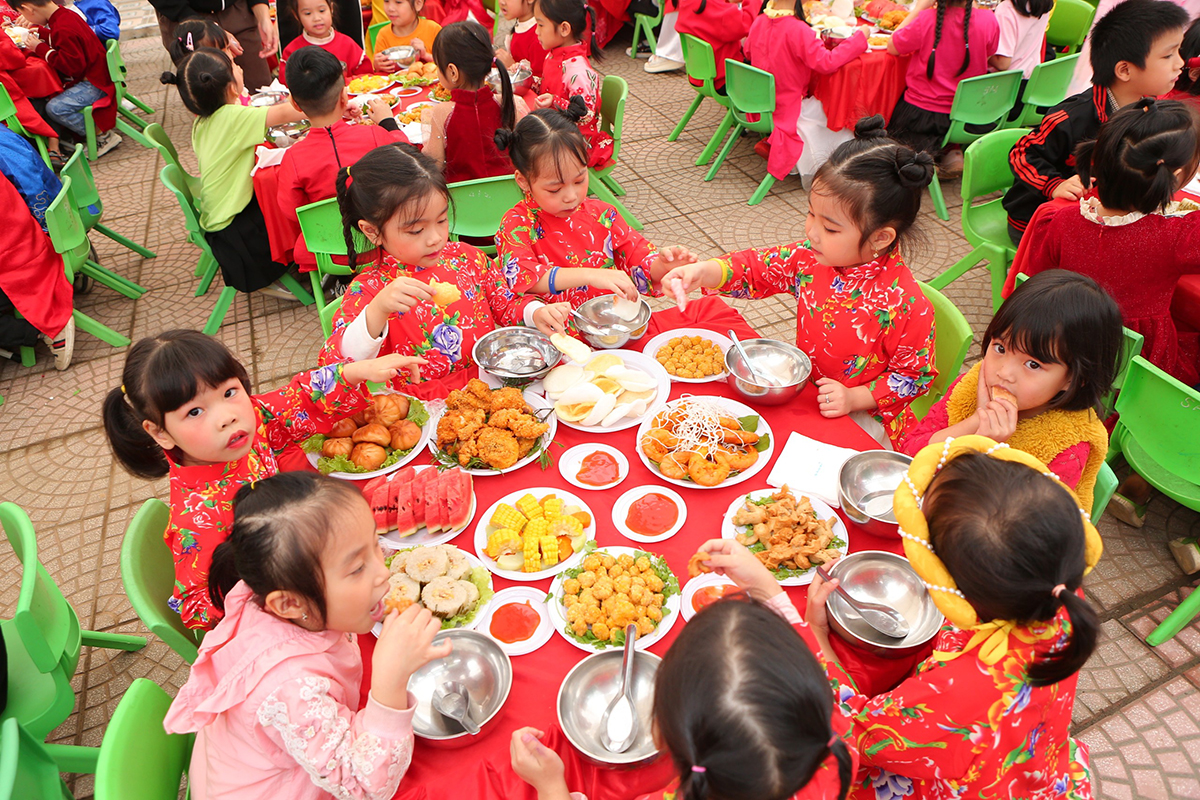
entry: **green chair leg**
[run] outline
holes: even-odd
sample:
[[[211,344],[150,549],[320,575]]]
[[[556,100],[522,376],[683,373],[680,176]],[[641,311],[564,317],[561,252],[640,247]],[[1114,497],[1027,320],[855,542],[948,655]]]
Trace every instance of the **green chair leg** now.
[[[132,299],[138,299],[146,292],[145,288],[101,266],[94,261],[88,260],[78,269],[98,282]]]
[[[125,97],[129,101],[144,112],[148,114],[152,114],[156,113],[154,109],[138,98],[130,93],[126,92]]]
[[[324,300],[323,288],[321,284],[322,278],[322,274],[319,270],[315,269],[309,273],[314,301],[318,315],[318,319],[321,325],[324,337],[328,339],[332,332],[332,319],[327,325],[325,319],[324,311],[326,304]]]
[[[128,651],[132,652],[142,649],[147,643],[146,638],[141,636],[83,630],[81,634],[81,644],[85,646]]]
[[[44,163],[49,167],[51,166],[47,141],[44,136],[36,135],[33,138],[40,155]]]
[[[1171,639],[1187,626],[1200,611],[1200,589],[1193,589],[1192,593],[1154,629],[1147,638],[1147,643],[1155,647]]]
[[[93,229],[130,250],[137,253],[145,258],[155,258],[156,254],[148,249],[136,243],[124,236],[101,224],[96,224]]]
[[[47,743],[43,745],[47,753],[55,762],[61,772],[69,773],[92,774],[96,772],[100,751],[100,747],[89,747],[73,745],[65,745]]]
[[[231,287],[224,287],[203,330],[206,335],[215,335],[220,327],[238,290]]]
[[[986,258],[990,259],[994,257],[993,248],[986,244],[974,249],[965,257],[928,282],[929,286],[940,291]]]
[[[929,187],[934,207],[938,217],[944,221],[949,221],[949,216],[936,171],[935,172]]]
[[[764,178],[749,200],[747,205],[759,205],[775,183],[776,179],[768,173]]]
[[[149,123],[128,109],[118,106],[118,113],[130,123],[140,130],[144,130]]]
[[[30,346],[22,346],[20,349],[21,360],[23,367],[33,367],[36,363],[36,356],[34,348]]]
[[[639,42],[641,35],[641,20],[635,17],[635,21],[632,36],[632,41],[630,51],[630,57],[636,60]]]
[[[613,193],[618,196],[625,196],[627,193],[619,183],[611,176],[611,172],[598,176]]]
[[[693,101],[677,125],[668,137],[667,141],[672,142],[676,141],[704,99],[703,95],[697,93]]]
[[[286,272],[279,280],[282,285],[290,291],[306,306],[313,305],[315,301],[312,295],[293,277]]]
[[[742,131],[741,125],[735,125],[730,135],[721,149],[715,160],[705,176],[704,181],[712,181],[720,167],[736,143]]]
[[[198,263],[196,271],[197,276],[201,277],[200,283],[196,291],[194,296],[199,297],[206,294],[217,273],[219,266],[214,256],[206,250],[204,250]]]
[[[727,110],[726,114],[698,158],[694,163],[698,166],[702,166],[708,163],[721,145],[734,123],[734,118],[732,112]],[[736,141],[736,133],[734,139]]]
[[[130,344],[131,340],[99,322],[77,310],[72,313],[78,329],[90,334],[115,347],[124,347]]]
[[[643,229],[643,225],[635,218],[601,180],[596,179],[589,182],[589,190],[593,193],[601,200],[615,207],[625,220],[628,225],[632,228],[639,231]]]
[[[96,130],[93,115],[93,108],[89,106],[82,109],[84,117],[86,138],[86,156],[89,162],[97,159]]]
[[[997,259],[989,261],[989,269],[991,276],[991,283],[993,306],[994,311],[998,310],[1003,301],[1002,293],[1004,284],[1006,280],[1009,266],[1009,262],[1004,253]]]

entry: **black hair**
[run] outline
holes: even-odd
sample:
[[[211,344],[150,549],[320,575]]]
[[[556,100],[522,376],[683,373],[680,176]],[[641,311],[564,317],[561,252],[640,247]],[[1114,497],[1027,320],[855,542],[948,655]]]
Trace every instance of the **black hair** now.
[[[438,193],[449,201],[449,192],[443,173],[431,158],[407,143],[393,143],[378,147],[368,152],[354,164],[340,169],[336,179],[337,197],[342,216],[350,270],[356,269],[357,254],[371,249],[357,224],[364,220],[381,231],[388,220],[401,210],[415,207],[431,194]]]
[[[328,114],[334,110],[346,84],[342,64],[338,58],[319,46],[310,45],[299,48],[286,62],[286,81],[295,103],[310,117]]]
[[[982,453],[966,452],[946,464],[933,479],[921,504],[929,526],[930,544],[981,621],[1012,620],[1022,624],[1052,620],[1064,605],[1070,620],[1069,638],[1028,666],[1026,675],[1033,686],[1047,686],[1070,677],[1082,667],[1096,646],[1098,619],[1091,605],[1075,593],[1082,583],[1085,566],[1085,539],[1082,515],[1074,497],[1064,487],[1024,464],[994,459]],[[1056,598],[1052,591],[1060,584],[1066,588]]]
[[[432,58],[443,75],[452,63],[456,66],[469,86],[477,89],[482,86],[493,68],[498,72],[501,88],[501,127],[511,130],[515,123],[515,106],[510,76],[506,67],[495,58],[490,36],[484,27],[475,21],[460,21],[445,26],[437,34],[432,45]]]
[[[298,23],[300,22],[299,9],[299,0],[281,0],[280,5],[284,6],[284,11]],[[319,0],[325,2],[330,12],[332,25],[336,27],[339,21],[338,4],[330,0]]]
[[[206,47],[222,50],[228,46],[230,36],[211,18],[183,20],[175,28],[169,50],[173,63],[178,64],[186,54],[199,48]]]
[[[1013,7],[1019,15],[1029,18],[1040,18],[1050,12],[1054,5],[1054,0],[1010,0]]]
[[[999,340],[1043,363],[1064,364],[1068,370],[1071,385],[1048,403],[1048,408],[1072,411],[1096,408],[1111,389],[1123,340],[1121,313],[1116,303],[1095,280],[1080,274],[1058,268],[1035,274],[1016,289],[998,310],[984,333],[982,347],[985,355],[993,340]]]
[[[529,179],[549,172],[549,165],[552,161],[561,179],[562,157],[571,155],[584,166],[588,165],[589,153],[587,144],[577,124],[588,112],[582,97],[572,96],[566,111],[551,108],[536,110],[525,116],[511,131],[503,129],[497,130],[494,139],[499,150],[507,152],[516,170]]]
[[[588,46],[588,50],[591,60],[600,61],[604,57],[595,40],[596,17],[595,12],[585,0],[536,0],[536,6],[549,21],[556,26],[566,22],[569,26],[572,36]]]
[[[15,11],[19,12],[20,6],[27,3],[37,7],[43,7],[52,4],[55,0],[7,0],[9,6]]]
[[[130,348],[122,373],[122,387],[111,389],[103,402],[102,413],[106,435],[115,458],[130,473],[148,480],[168,475],[169,463],[163,450],[143,427],[143,420],[163,429],[165,415],[187,404],[204,388],[216,387],[233,378],[238,379],[246,392],[251,392],[251,383],[245,368],[220,341],[194,330],[176,329],[141,339]]]
[[[969,29],[973,3],[972,0],[944,0],[937,3],[936,12],[935,35],[926,70],[926,77],[932,79],[934,72],[936,57],[936,51],[941,38],[945,14],[949,8],[960,7],[964,9],[963,25],[964,59],[956,75],[963,75],[970,63],[970,54]]]
[[[227,539],[214,549],[208,576],[208,589],[211,603],[223,613],[225,596],[240,581],[247,583],[260,607],[272,591],[291,591],[309,601],[320,615],[319,623],[324,623],[326,609],[323,573],[320,560],[328,532],[341,522],[345,507],[366,501],[352,484],[309,472],[287,472],[241,486],[234,497],[234,523]]]
[[[813,192],[836,198],[845,205],[854,223],[861,232],[863,245],[876,230],[889,225],[895,228],[897,236],[890,249],[899,245],[910,231],[919,213],[922,193],[932,179],[935,164],[929,154],[917,151],[889,139],[881,115],[859,119],[855,127],[855,139],[838,146],[827,161],[817,171],[813,180]]]
[[[1164,208],[1182,183],[1189,181],[1200,162],[1200,137],[1197,130],[1198,120],[1196,112],[1188,105],[1177,101],[1157,101],[1151,98],[1144,98],[1115,113],[1101,128],[1097,140],[1079,143],[1075,151],[1079,174],[1085,185],[1094,177],[1100,202],[1107,208],[1126,212],[1139,211],[1148,215]],[[1181,179],[1174,173],[1183,170]]]
[[[1142,70],[1156,40],[1165,34],[1186,27],[1189,21],[1187,12],[1169,0],[1124,0],[1097,21],[1090,34],[1091,50],[1092,83],[1109,88],[1116,82],[1115,69],[1119,62],[1126,61]]]
[[[213,48],[202,47],[184,55],[178,64],[176,73],[163,72],[160,78],[161,83],[176,85],[183,103],[188,110],[200,117],[208,117],[227,104],[228,87],[234,82],[233,63],[225,52]]]
[[[1180,76],[1177,80],[1175,86],[1176,90],[1195,96],[1200,95],[1200,80],[1193,80],[1187,63],[1193,58],[1200,56],[1200,18],[1197,18],[1186,30],[1179,52],[1185,63]]]
[[[653,706],[654,725],[679,774],[678,800],[784,800],[808,784],[820,765],[832,754],[836,757],[841,785],[838,797],[845,798],[853,779],[850,752],[832,730],[833,694],[824,670],[803,640],[787,622],[759,602],[737,595],[718,601],[695,616],[668,650],[657,670]]]

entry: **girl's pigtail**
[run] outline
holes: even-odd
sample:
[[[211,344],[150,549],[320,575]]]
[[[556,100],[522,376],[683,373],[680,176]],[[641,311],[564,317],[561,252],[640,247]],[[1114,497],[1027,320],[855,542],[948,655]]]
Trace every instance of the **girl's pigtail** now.
[[[1027,670],[1030,684],[1036,687],[1052,685],[1073,675],[1081,669],[1094,650],[1097,642],[1099,624],[1095,610],[1087,601],[1079,597],[1072,588],[1062,586],[1054,603],[1061,603],[1065,608],[1071,624],[1071,634],[1063,647],[1044,658],[1036,660]]]
[[[498,72],[501,86],[501,121],[503,128],[511,131],[515,124],[515,104],[510,75],[506,67],[497,59],[492,60]]]
[[[853,764],[851,755],[845,742],[835,735],[831,742],[830,748],[838,764],[839,788],[837,800],[845,800],[853,782]]]
[[[946,3],[937,3],[936,13],[935,36],[933,44],[927,64],[926,75],[928,79],[932,79],[934,73],[936,57],[936,51],[941,37],[946,7]]]
[[[1079,143],[1075,148],[1076,169],[1080,179],[1084,186],[1089,186],[1092,174],[1092,163],[1096,145],[1096,139],[1091,139]]]
[[[343,231],[347,249],[347,261],[350,271],[355,272],[357,265],[357,255],[353,233],[357,223],[353,202],[349,196],[350,166],[339,168],[335,182],[336,194],[343,221]]]
[[[176,73],[168,71],[163,71],[160,76],[160,83],[166,85],[178,85],[179,81]]]
[[[707,800],[710,794],[710,789],[704,767],[695,764],[690,770],[681,777],[677,796],[678,800]]]
[[[603,60],[603,54],[597,44],[595,36],[595,30],[597,22],[596,14],[591,5],[586,5],[586,14],[585,27],[583,33],[584,40],[587,45],[591,60],[595,61],[599,61]]]
[[[923,189],[931,183],[935,168],[933,159],[927,152],[914,152],[901,147],[896,150],[897,165],[897,175],[900,183],[903,187],[913,189]]]
[[[694,12],[696,15],[700,15],[705,11],[708,0],[701,0],[701,2]]]
[[[143,418],[135,410],[128,400],[123,387],[111,390],[104,399],[102,410],[103,422],[109,443],[115,457],[127,471],[141,478],[150,479],[161,478],[169,473],[169,465],[165,453],[155,440],[142,427]]]
[[[512,146],[516,138],[514,131],[508,128],[500,128],[494,132],[493,140],[497,148],[502,152],[507,152]]]
[[[973,4],[973,0],[968,0],[964,8],[963,28],[964,42],[964,59],[957,75],[962,75],[968,68],[970,61],[970,45],[969,28]]]
[[[227,539],[219,544],[214,550],[208,574],[208,589],[210,601],[215,608],[224,613],[224,601],[226,596],[241,579],[236,562],[236,553],[234,544]]]
[[[573,95],[564,111],[565,115],[573,122],[577,124],[587,116],[588,110],[586,103],[580,95]]]

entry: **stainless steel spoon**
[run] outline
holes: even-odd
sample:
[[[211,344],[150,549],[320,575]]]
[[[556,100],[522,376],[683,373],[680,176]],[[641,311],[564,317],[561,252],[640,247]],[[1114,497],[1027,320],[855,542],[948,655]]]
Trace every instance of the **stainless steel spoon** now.
[[[779,385],[777,381],[759,372],[749,358],[745,350],[736,333],[731,329],[727,331],[729,337],[733,342],[740,354],[742,359],[742,363],[750,373],[751,377],[761,385],[769,387],[776,387]]]
[[[445,717],[457,721],[467,733],[474,735],[479,733],[480,727],[470,718],[469,697],[466,689],[458,682],[450,682],[445,687],[446,691],[433,697],[432,702],[433,708]]]
[[[885,635],[893,638],[900,639],[906,638],[910,631],[910,626],[906,619],[895,610],[887,606],[856,599],[839,585],[835,589],[853,609],[858,612],[862,619],[874,628]],[[816,569],[819,575],[826,581],[833,580],[828,572],[821,566],[817,565]]]
[[[614,322],[599,323],[584,317],[579,313],[577,309],[571,308],[570,315],[576,319],[577,325],[582,322],[581,330],[585,325],[589,330],[584,331],[595,335],[628,334],[632,333],[632,329],[622,323]]]
[[[630,624],[625,631],[625,641],[622,664],[622,683],[620,693],[610,702],[601,719],[601,743],[609,752],[620,753],[628,750],[637,737],[639,724],[637,713],[632,694],[633,682],[632,678],[637,631],[636,624]]]

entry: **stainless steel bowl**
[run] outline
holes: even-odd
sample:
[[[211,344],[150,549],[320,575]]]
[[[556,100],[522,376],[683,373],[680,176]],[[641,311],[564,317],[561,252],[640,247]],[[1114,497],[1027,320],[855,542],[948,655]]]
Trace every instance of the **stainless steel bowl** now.
[[[255,107],[266,107],[278,105],[285,102],[289,99],[290,95],[287,91],[263,91],[251,95],[249,101],[249,105]]]
[[[283,148],[289,147],[302,139],[310,128],[310,124],[306,121],[301,121],[268,128],[268,136],[278,147]]]
[[[388,48],[382,51],[382,55],[392,61],[402,66],[409,66],[415,61],[416,55],[416,51],[414,47],[407,45],[401,45]]]
[[[511,84],[514,94],[524,94],[532,86],[533,76],[532,70],[522,62],[508,70]],[[500,92],[501,88],[499,73],[497,69],[493,67],[486,79],[487,82],[495,92]]]
[[[794,346],[781,341],[761,339],[743,339],[742,344],[750,361],[758,372],[779,379],[781,385],[768,386],[754,379],[750,370],[746,367],[736,346],[729,347],[725,354],[726,382],[740,395],[758,405],[773,405],[785,403],[798,395],[810,377],[812,369],[811,361],[805,353]]]
[[[415,735],[436,745],[454,747],[469,744],[473,739],[457,722],[446,718],[432,708],[432,698],[449,682],[456,681],[461,683],[469,696],[470,717],[481,727],[478,736],[484,735],[506,701],[512,685],[512,665],[509,657],[493,639],[475,631],[454,629],[440,632],[434,639],[435,645],[449,638],[454,645],[451,654],[444,658],[431,661],[413,674],[407,687],[417,700],[412,723]]]
[[[902,482],[912,461],[911,457],[897,452],[882,450],[875,450],[859,453],[849,458],[841,467],[839,478],[839,494],[841,507],[850,519],[872,534],[883,536],[896,536],[899,532],[893,509],[893,498],[895,490]]]
[[[561,362],[562,354],[550,341],[546,335],[533,328],[515,326],[495,329],[479,339],[473,347],[473,359],[486,372],[504,380],[535,380],[541,378]]]
[[[845,556],[836,562],[830,572],[832,576],[839,579],[843,588],[854,598],[889,606],[902,614],[910,626],[910,634],[900,641],[883,635],[868,624],[836,593],[828,598],[827,609],[830,626],[842,638],[855,647],[885,658],[901,658],[916,652],[937,633],[943,623],[943,616],[907,559],[899,555],[883,551],[861,551]]]
[[[589,761],[603,766],[635,767],[650,763],[659,755],[653,740],[651,723],[655,675],[661,660],[657,655],[636,650],[633,671],[633,694],[639,722],[638,738],[629,749],[622,753],[611,753],[600,742],[600,725],[604,712],[621,687],[622,650],[618,649],[594,654],[583,659],[570,670],[560,687],[557,700],[558,721],[569,741]]]
[[[613,312],[613,305],[616,295],[610,294],[592,298],[586,301],[578,307],[577,312],[586,322],[580,329],[587,341],[594,347],[605,349],[614,349],[623,347],[628,341],[640,339],[645,333],[650,319],[651,311],[649,304],[644,298],[639,298],[639,314],[634,320],[628,321],[622,319]],[[630,329],[629,333],[613,328],[614,324]]]

